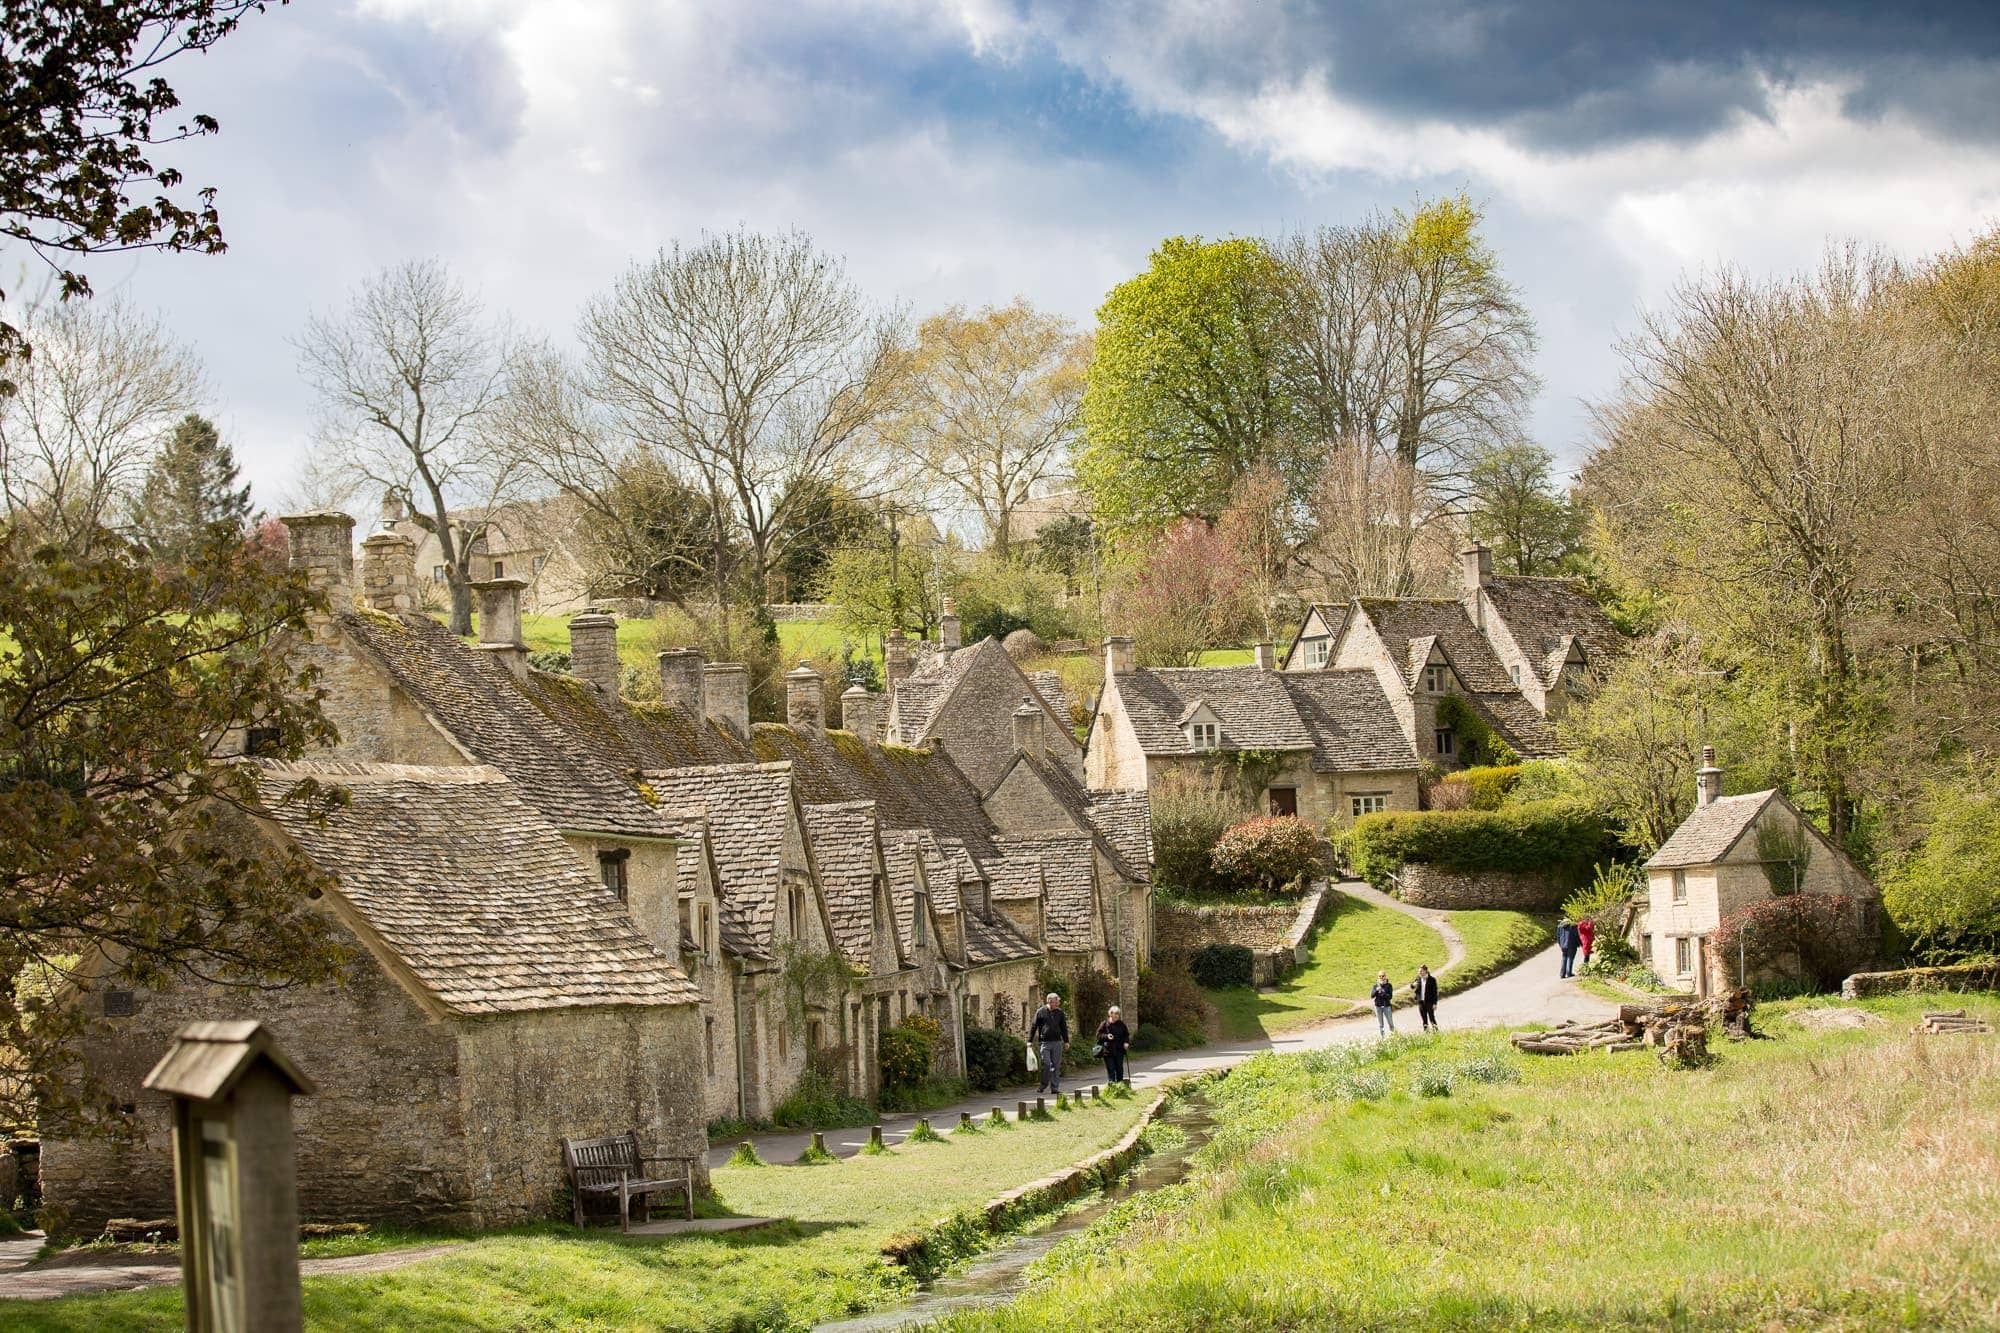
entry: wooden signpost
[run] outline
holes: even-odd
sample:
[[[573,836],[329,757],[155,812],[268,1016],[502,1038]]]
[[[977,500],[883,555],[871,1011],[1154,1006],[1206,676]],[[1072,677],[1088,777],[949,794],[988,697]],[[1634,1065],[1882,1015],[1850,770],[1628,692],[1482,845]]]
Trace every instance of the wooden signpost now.
[[[187,1328],[192,1333],[280,1333],[301,1328],[296,1181],[290,1098],[314,1093],[312,1085],[277,1049],[269,1033],[258,1022],[197,1022],[182,1029],[143,1085],[173,1097],[175,1174]]]

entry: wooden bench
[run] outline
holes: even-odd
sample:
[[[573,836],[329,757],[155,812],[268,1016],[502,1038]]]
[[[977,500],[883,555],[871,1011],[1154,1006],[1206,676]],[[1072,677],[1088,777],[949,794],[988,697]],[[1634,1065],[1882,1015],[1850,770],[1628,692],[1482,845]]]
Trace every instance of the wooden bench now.
[[[642,1153],[636,1130],[621,1134],[602,1138],[562,1140],[563,1157],[571,1188],[575,1224],[581,1229],[585,1224],[585,1200],[591,1197],[617,1201],[622,1230],[630,1230],[632,1200],[641,1199],[642,1221],[651,1222],[652,1195],[672,1189],[683,1193],[686,1218],[694,1218],[694,1156],[650,1156]],[[679,1169],[665,1172],[649,1170],[657,1164],[673,1164]]]

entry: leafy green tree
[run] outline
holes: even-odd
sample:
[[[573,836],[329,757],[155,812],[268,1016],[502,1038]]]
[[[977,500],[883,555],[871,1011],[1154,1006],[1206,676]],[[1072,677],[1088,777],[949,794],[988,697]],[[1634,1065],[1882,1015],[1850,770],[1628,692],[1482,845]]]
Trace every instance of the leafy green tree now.
[[[1115,533],[1158,530],[1180,517],[1217,517],[1236,481],[1261,462],[1275,462],[1286,474],[1296,473],[1292,407],[1279,375],[1284,346],[1278,324],[1284,293],[1282,270],[1263,242],[1252,239],[1207,240],[1173,236],[1154,250],[1148,270],[1115,287],[1098,310],[1099,330],[1081,407],[1085,441],[1077,459],[1077,477],[1093,498],[1096,514]]]
[[[1519,443],[1500,446],[1485,453],[1471,467],[1468,480],[1473,505],[1469,524],[1472,537],[1492,546],[1497,569],[1502,573],[1520,575],[1562,574],[1584,545],[1587,511],[1557,490],[1552,477],[1552,454],[1536,445]]]
[[[152,159],[157,149],[220,130],[215,118],[198,113],[170,129],[155,122],[179,106],[179,98],[158,70],[179,53],[205,50],[235,28],[247,12],[264,10],[263,0],[108,0],[89,4],[8,4],[0,15],[0,234],[31,247],[40,257],[65,256],[54,265],[63,299],[90,295],[89,278],[66,265],[67,256],[146,249],[218,253],[225,249],[212,187],[177,196],[183,174]],[[29,351],[21,330],[10,322],[0,322],[0,367]],[[0,378],[0,394],[13,392],[11,377]]]
[[[1928,794],[1929,829],[1920,847],[1887,876],[1883,885],[1883,907],[1916,948],[1938,961],[2000,952],[2000,769],[1969,781],[1938,781]]]
[[[878,510],[858,497],[851,488],[837,483],[804,481],[796,483],[797,495],[787,495],[780,506],[785,515],[781,552],[771,568],[782,581],[786,600],[800,600],[819,583],[834,551],[845,545],[870,539],[881,532],[884,524]]]
[[[255,522],[248,483],[239,485],[239,471],[231,449],[221,440],[214,424],[192,412],[182,419],[152,461],[132,507],[132,526],[142,547],[156,558],[184,561],[201,546],[212,527],[243,535]]]
[[[1069,592],[1078,592],[1096,571],[1097,552],[1095,527],[1087,515],[1069,514],[1046,523],[1034,536],[1033,563],[1062,577]]]
[[[241,813],[257,801],[254,774],[240,759],[249,727],[261,754],[294,758],[336,738],[310,674],[286,662],[281,640],[302,630],[313,598],[298,575],[268,569],[239,534],[216,528],[180,563],[156,563],[109,542],[83,553],[54,544],[31,548],[19,532],[0,532],[0,1118],[104,1131],[117,1119],[92,1074],[75,1060],[76,1043],[100,1022],[96,991],[212,980],[266,988],[333,976],[342,956],[320,915],[298,909],[324,878],[304,857],[244,832]],[[321,814],[343,794],[304,783],[290,800]],[[53,1000],[73,984],[82,1002]]]
[[[844,632],[860,636],[882,636],[894,629],[920,629],[936,622],[939,609],[935,604],[937,594],[926,567],[909,552],[894,552],[887,541],[879,535],[838,546],[829,555],[818,585],[820,599],[835,607],[835,622]]]

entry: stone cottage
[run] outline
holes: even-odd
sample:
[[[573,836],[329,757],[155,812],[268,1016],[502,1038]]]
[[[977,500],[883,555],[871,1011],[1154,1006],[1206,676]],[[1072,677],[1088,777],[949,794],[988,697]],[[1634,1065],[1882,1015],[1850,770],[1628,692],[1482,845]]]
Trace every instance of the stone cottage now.
[[[1557,747],[1550,721],[1622,652],[1623,639],[1596,601],[1571,579],[1493,575],[1490,550],[1477,545],[1462,553],[1463,585],[1458,598],[1358,598],[1346,604],[1315,604],[1307,614],[1282,666],[1290,674],[1362,669],[1373,673],[1406,739],[1425,763],[1449,770],[1466,764],[1465,743],[1442,701],[1454,696],[1523,759],[1554,754]]]
[[[523,581],[522,607],[528,613],[566,616],[589,607],[594,597],[584,565],[571,544],[580,518],[580,505],[564,496],[545,499],[515,501],[499,507],[450,511],[449,519],[474,582],[513,577]],[[414,520],[393,496],[383,502],[381,532],[414,541],[413,557],[418,598],[426,605],[448,606],[449,594],[441,544],[434,532]]]
[[[174,1208],[170,1106],[139,1085],[180,1026],[197,1019],[256,1017],[319,1090],[295,1105],[301,1219],[485,1227],[552,1214],[564,1179],[556,1140],[637,1130],[653,1152],[699,1154],[706,1148],[697,1063],[700,993],[672,958],[640,932],[605,883],[589,875],[560,835],[495,768],[262,762],[266,814],[249,822],[244,835],[298,848],[337,883],[303,910],[325,913],[355,958],[343,981],[277,991],[185,984],[157,991],[80,990],[79,1001],[99,1010],[106,1026],[87,1040],[82,1056],[129,1108],[131,1135],[115,1141],[45,1137],[41,1161],[46,1200],[86,1234],[114,1215],[170,1216]],[[308,780],[345,787],[352,801],[317,825],[280,802],[289,787]]]
[[[1642,957],[1668,985],[1705,995],[1759,979],[1738,976],[1738,960],[1710,947],[1710,936],[1732,912],[1748,904],[1792,892],[1843,895],[1854,907],[1841,928],[1858,932],[1861,939],[1873,940],[1880,904],[1879,890],[1859,867],[1780,792],[1769,790],[1733,796],[1721,795],[1723,776],[1712,747],[1703,747],[1703,766],[1696,774],[1697,807],[1645,864],[1648,904],[1632,928]]]
[[[1091,721],[1086,753],[1086,780],[1092,791],[1150,789],[1172,775],[1223,780],[1247,808],[1298,816],[1320,828],[1380,810],[1417,809],[1419,760],[1372,671],[1326,670],[1307,674],[1276,671],[1265,644],[1258,666],[1211,668],[1145,668],[1134,665],[1130,638],[1107,639],[1105,684]]]

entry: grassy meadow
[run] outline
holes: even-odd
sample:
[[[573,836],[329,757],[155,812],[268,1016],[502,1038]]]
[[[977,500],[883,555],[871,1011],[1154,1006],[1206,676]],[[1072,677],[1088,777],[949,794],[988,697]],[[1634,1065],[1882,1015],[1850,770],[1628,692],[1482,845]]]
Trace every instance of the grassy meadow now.
[[[720,1211],[788,1220],[744,1233],[655,1239],[624,1237],[614,1228],[579,1233],[567,1225],[551,1223],[469,1238],[445,1255],[370,1275],[309,1277],[303,1281],[307,1329],[488,1331],[513,1330],[794,1329],[899,1300],[915,1287],[911,1274],[880,1257],[888,1238],[966,1209],[1112,1145],[1134,1123],[1147,1099],[1126,1095],[1058,1114],[1049,1121],[948,1133],[942,1142],[899,1146],[880,1156],[859,1155],[824,1166],[725,1167],[713,1173]],[[43,1302],[0,1302],[0,1327],[15,1333],[80,1333],[84,1330],[179,1330],[184,1316],[177,1287]],[[436,1236],[408,1236],[408,1243],[435,1242]]]
[[[1186,1182],[1124,1204],[1038,1263],[1039,1284],[1010,1306],[947,1320],[951,1330],[1145,1329],[1993,1328],[2000,1325],[2000,1039],[1911,1036],[1915,1017],[1936,998],[1861,1001],[1875,1021],[1860,1029],[1806,1026],[1838,1002],[1784,1002],[1757,1011],[1768,1040],[1720,1044],[1709,1069],[1666,1071],[1647,1052],[1521,1057],[1489,1033],[1404,1038],[1300,1056],[1260,1056],[1211,1086],[1221,1128]],[[1952,996],[1951,1001],[2000,1020],[2000,999]]]

